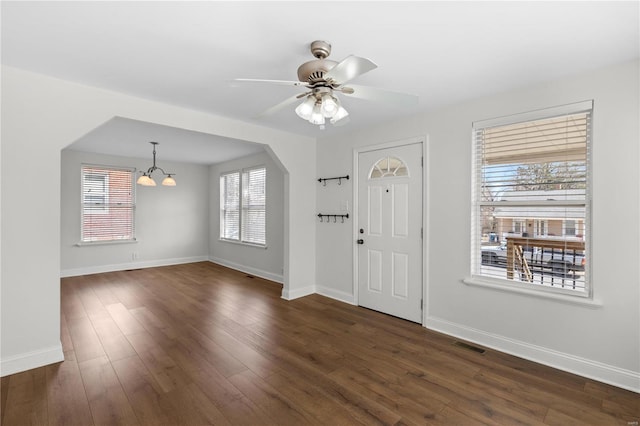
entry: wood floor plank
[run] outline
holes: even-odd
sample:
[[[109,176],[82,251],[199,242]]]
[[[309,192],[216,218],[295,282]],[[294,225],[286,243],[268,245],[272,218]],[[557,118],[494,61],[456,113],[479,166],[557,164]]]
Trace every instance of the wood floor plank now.
[[[229,381],[241,392],[248,398],[265,412],[267,416],[273,424],[282,425],[290,425],[294,426],[311,423],[313,419],[296,410],[297,405],[250,370],[246,370],[242,372],[229,377]]]
[[[61,337],[65,362],[1,378],[1,424],[6,425],[205,425],[369,425],[373,424],[484,425],[635,425],[640,419],[640,395],[489,349],[481,353],[456,345],[457,339],[406,321],[315,294],[287,302],[280,297],[283,286],[208,262],[168,266],[61,279]]]
[[[101,357],[79,363],[79,367],[93,419],[95,424],[102,425],[139,425],[133,409],[107,357]]]
[[[218,327],[207,326],[203,328],[203,332],[212,339],[227,350],[229,354],[239,361],[254,373],[263,378],[280,371],[282,367],[261,354],[249,346],[235,338],[233,335]]]
[[[90,320],[87,316],[82,317],[67,318],[67,324],[73,345],[73,350],[78,361],[81,362],[86,360],[100,357],[105,355],[104,348]]]
[[[245,365],[234,357],[222,347],[207,336],[196,329],[192,327],[184,328],[184,333],[179,336],[176,340],[186,347],[189,347],[191,351],[196,351],[208,360],[211,364],[215,365],[216,370],[226,377],[230,376],[247,369]]]
[[[87,314],[82,303],[82,302],[71,283],[72,282],[66,281],[64,286],[62,287],[68,289],[61,292],[61,311],[64,313],[68,320],[87,316]]]
[[[365,424],[375,423],[394,424],[400,420],[400,416],[380,404],[366,398],[349,388],[344,387],[327,377],[317,364],[309,362],[309,358],[299,352],[294,353],[278,345],[270,345],[267,340],[248,331],[244,336],[247,341],[251,341],[266,349],[266,353],[274,359],[283,364],[288,366],[287,373],[303,377],[305,382],[316,383],[335,406],[342,406],[351,414],[353,418]]]
[[[170,411],[165,412],[160,396],[162,392],[161,386],[156,381],[137,355],[132,357],[118,360],[111,363],[131,405],[136,415],[139,424],[145,425],[177,424],[178,417]]]
[[[156,340],[147,332],[132,334],[126,336],[132,344],[140,358],[165,393],[188,386],[192,381],[185,371],[181,369],[163,348],[165,345],[158,345]]]
[[[105,307],[105,306],[95,293],[92,286],[85,285],[83,286],[77,286],[76,293],[81,302],[86,313],[90,318],[105,317],[109,315]]]
[[[9,385],[10,385],[11,376],[5,376],[0,379],[0,398],[1,402],[0,407],[0,424],[2,424],[3,419],[6,412],[6,405],[8,394]]]
[[[104,307],[112,304],[121,302],[120,301],[111,290],[111,285],[106,275],[104,274],[96,274],[91,277],[91,282],[92,288],[94,292]]]
[[[297,408],[306,418],[310,417],[314,419],[313,423],[321,425],[329,424],[350,426],[351,425],[366,425],[367,423],[362,422],[345,407],[337,403],[318,386],[313,383],[309,383],[297,375],[286,371],[268,377],[264,380],[273,387],[280,390],[290,400],[294,403]]]
[[[356,368],[342,368],[331,373],[330,377],[338,383],[346,388],[350,388],[362,395],[383,405],[387,408],[396,412],[406,421],[410,423],[421,424],[427,422],[433,421],[438,413],[444,408],[446,404],[431,398],[422,398],[422,393],[403,392],[403,386],[396,386],[383,380],[376,380],[369,375],[363,374],[362,371],[367,369],[360,370]]]
[[[47,392],[48,424],[64,426],[67,425],[90,425],[95,424],[90,410],[88,401],[78,365],[75,360],[66,360],[63,362],[45,367],[47,384],[46,387]]]
[[[592,380],[586,380],[585,387],[585,392],[591,395],[602,399],[602,407],[603,411],[615,416],[619,416],[626,421],[631,423],[640,420],[640,396],[631,392],[622,393],[618,388],[607,384],[596,382]]]
[[[140,290],[135,284],[137,279],[141,274],[134,270],[135,271],[119,271],[108,274],[104,274],[107,280],[107,285],[111,293],[117,298],[118,302],[123,304],[128,309],[133,309],[139,307],[144,306],[144,302],[139,299]]]
[[[105,352],[111,361],[129,357],[137,354],[123,333],[122,333],[120,328],[110,316],[93,316],[90,320]]]
[[[139,323],[122,303],[117,303],[115,304],[107,305],[106,309],[121,331],[124,335],[137,333],[145,331],[144,327]]]
[[[12,408],[3,416],[2,425],[6,426],[13,425],[39,425],[46,424],[48,420],[48,412],[47,397],[46,372],[44,368],[37,368],[32,370],[16,374],[11,376],[10,385],[7,379],[7,387],[2,392],[7,396],[3,398],[3,413],[6,413],[6,405]]]
[[[73,344],[71,336],[69,332],[68,323],[67,323],[65,314],[61,312],[61,343],[64,350],[73,350]]]
[[[177,423],[175,424],[184,425],[232,425],[218,408],[202,391],[194,382],[185,387],[171,391],[160,396],[160,400],[164,408],[175,414]]]

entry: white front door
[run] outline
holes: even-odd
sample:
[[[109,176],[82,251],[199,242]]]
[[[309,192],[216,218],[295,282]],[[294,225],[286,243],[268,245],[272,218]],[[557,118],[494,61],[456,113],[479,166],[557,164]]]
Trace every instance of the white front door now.
[[[419,323],[422,321],[422,143],[407,145],[359,153],[358,158],[358,301],[359,305]]]

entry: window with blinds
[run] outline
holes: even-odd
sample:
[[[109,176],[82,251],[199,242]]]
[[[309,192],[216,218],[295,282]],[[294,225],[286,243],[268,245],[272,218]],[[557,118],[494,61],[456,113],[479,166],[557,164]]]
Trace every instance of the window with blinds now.
[[[220,238],[240,241],[240,172],[235,172],[220,176]]]
[[[585,296],[589,296],[588,275],[589,189],[592,101],[503,118],[473,123],[474,151],[474,206],[472,222],[472,273],[476,276],[500,280],[503,284]]]
[[[107,166],[81,165],[81,197],[82,203],[81,226],[81,242],[97,242],[128,241],[135,240],[135,200],[134,169],[130,168],[116,168]]]
[[[245,169],[241,171],[224,174],[220,176],[220,239],[234,240],[245,243],[260,245],[266,245],[266,167]]]

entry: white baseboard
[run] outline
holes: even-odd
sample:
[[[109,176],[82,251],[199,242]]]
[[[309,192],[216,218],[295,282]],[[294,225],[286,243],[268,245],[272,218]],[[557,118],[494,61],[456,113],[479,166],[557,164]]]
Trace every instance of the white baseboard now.
[[[61,343],[52,347],[26,353],[3,358],[0,363],[0,376],[4,377],[5,376],[36,368],[59,362],[64,361],[64,356]]]
[[[315,293],[315,286],[309,286],[298,289],[292,290],[286,289],[288,288],[283,288],[282,295],[281,297],[286,300],[292,300],[313,294]]]
[[[598,381],[635,392],[640,393],[640,373],[571,355],[535,345],[486,332],[437,318],[427,317],[425,327],[442,333],[532,361]]]
[[[213,263],[214,263],[242,272],[255,276],[279,283],[283,284],[284,280],[282,275],[273,273],[259,269],[244,265],[239,264],[223,259],[215,257],[209,257],[208,260]]]
[[[209,260],[208,256],[193,256],[195,257],[177,258],[163,259],[147,261],[138,261],[116,264],[92,266],[80,268],[76,268],[61,270],[61,278],[93,274],[126,270],[165,266],[206,261]]]
[[[351,305],[356,305],[354,295],[337,290],[321,286],[316,286],[316,293]]]

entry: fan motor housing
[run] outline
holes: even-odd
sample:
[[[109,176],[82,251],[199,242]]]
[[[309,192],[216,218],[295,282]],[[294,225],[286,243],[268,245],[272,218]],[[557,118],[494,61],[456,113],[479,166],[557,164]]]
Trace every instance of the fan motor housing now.
[[[297,71],[299,81],[313,84],[325,81],[324,76],[327,72],[337,64],[337,62],[326,59],[316,59],[305,63],[300,66]]]
[[[316,40],[310,44],[310,50],[312,54],[316,59],[305,63],[300,66],[297,71],[299,81],[312,84],[313,85],[326,82],[324,76],[327,72],[337,64],[337,62],[326,59],[331,54],[331,46],[328,42],[321,40]]]

